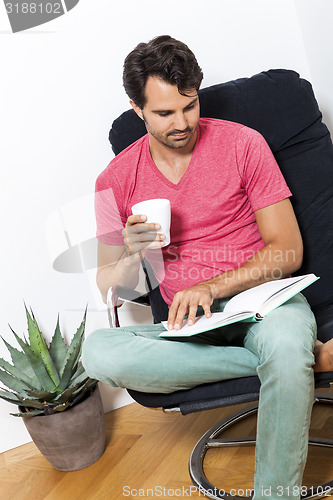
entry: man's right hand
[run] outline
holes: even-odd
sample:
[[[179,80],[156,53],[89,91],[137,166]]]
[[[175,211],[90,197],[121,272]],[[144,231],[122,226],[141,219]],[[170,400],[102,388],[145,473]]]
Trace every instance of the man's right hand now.
[[[107,244],[100,241],[98,243],[98,260],[97,283],[102,295],[103,300],[106,304],[107,298],[107,294],[110,287],[120,286],[128,288],[135,289],[139,281],[139,276],[140,264],[147,249],[156,249],[162,247],[166,236],[159,233],[160,227],[157,223],[146,223],[147,217],[144,215],[132,215],[128,217],[125,227],[122,232],[125,244],[117,246]]]
[[[125,227],[122,232],[124,239],[125,248],[128,256],[138,253],[143,259],[144,255],[144,251],[148,249],[153,249],[160,248],[163,246],[165,235],[156,232],[161,228],[159,224],[145,222],[148,218],[144,215],[132,215],[128,217]]]

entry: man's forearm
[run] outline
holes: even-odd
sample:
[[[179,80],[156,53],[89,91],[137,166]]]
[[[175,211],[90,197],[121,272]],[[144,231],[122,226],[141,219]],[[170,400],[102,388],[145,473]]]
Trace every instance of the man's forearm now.
[[[107,295],[109,288],[118,286],[135,289],[139,281],[139,274],[141,259],[139,254],[134,254],[128,257],[125,252],[118,261],[102,267],[98,270],[96,279],[98,287],[102,295],[102,299],[106,303],[107,299]]]
[[[186,314],[188,314],[187,324],[193,324],[198,306],[201,305],[207,318],[212,314],[210,308],[214,299],[230,297],[242,291],[272,280],[282,278],[296,271],[301,266],[303,249],[302,240],[295,215],[289,199],[286,199],[255,211],[256,222],[262,239],[265,244],[263,248],[236,269],[228,271],[214,278],[177,292],[169,309],[168,325],[179,329]]]
[[[238,268],[226,272],[205,282],[210,288],[214,299],[232,296],[242,291],[264,283],[264,282],[282,278],[296,271],[300,267],[302,260],[302,248],[294,249],[281,249],[279,245],[268,244],[254,255]]]

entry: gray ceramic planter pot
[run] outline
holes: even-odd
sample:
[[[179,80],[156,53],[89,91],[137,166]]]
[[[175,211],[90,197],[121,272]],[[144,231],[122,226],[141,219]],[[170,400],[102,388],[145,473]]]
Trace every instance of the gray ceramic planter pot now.
[[[104,412],[98,385],[89,397],[77,405],[65,411],[50,415],[37,416],[23,419],[29,434],[40,451],[49,462],[57,469],[61,471],[72,471],[81,469],[92,464],[100,458],[105,449],[105,429]]]

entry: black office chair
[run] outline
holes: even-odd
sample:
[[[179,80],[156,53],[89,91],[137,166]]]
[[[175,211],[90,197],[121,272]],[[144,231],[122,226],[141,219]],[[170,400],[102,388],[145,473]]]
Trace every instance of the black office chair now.
[[[321,121],[322,116],[320,112],[310,84],[292,70],[270,70],[249,78],[245,78],[199,90],[201,116],[224,119],[241,123],[257,130],[265,137],[293,194],[292,202],[301,231],[304,245],[304,259],[298,274],[316,273],[321,279],[303,292],[307,298],[316,316],[318,327],[318,338],[324,342],[333,337],[333,149],[328,129]],[[141,405],[154,408],[160,407],[167,411],[180,411],[184,414],[243,403],[254,403],[219,422],[205,433],[193,449],[189,463],[189,469],[192,480],[197,487],[208,496],[215,499],[242,499],[251,497],[232,496],[222,492],[208,481],[203,470],[203,460],[208,449],[212,447],[255,443],[255,437],[230,439],[221,437],[224,431],[236,423],[257,411],[260,387],[259,377],[253,376],[200,385],[192,389],[179,391],[169,394],[144,393],[128,390],[129,394]],[[143,123],[131,109],[114,121],[109,137],[114,153],[118,153],[146,133]],[[111,326],[119,326],[118,309],[118,298],[122,297],[128,300],[148,304],[153,299],[156,283],[152,286],[145,266],[145,271],[148,276],[147,294],[143,296],[134,291],[119,289],[109,291],[108,309]],[[333,480],[310,489],[301,496],[306,499],[328,493],[333,486]],[[315,375],[316,388],[329,387],[333,380],[333,371]],[[333,398],[330,394],[316,392],[315,404],[332,404]],[[333,440],[327,439],[310,438],[309,445],[333,447]]]

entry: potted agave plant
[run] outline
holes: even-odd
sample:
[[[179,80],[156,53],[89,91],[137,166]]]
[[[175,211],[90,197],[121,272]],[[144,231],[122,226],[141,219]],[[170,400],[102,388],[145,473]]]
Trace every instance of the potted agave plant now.
[[[103,454],[105,447],[105,431],[103,406],[96,380],[89,378],[80,362],[81,350],[84,337],[86,311],[80,325],[68,346],[61,334],[58,317],[55,332],[49,345],[41,332],[33,314],[25,306],[28,324],[28,338],[23,340],[12,330],[21,350],[16,349],[3,339],[12,359],[12,364],[0,358],[0,381],[7,387],[0,389],[0,397],[18,407],[18,413],[11,413],[15,416],[22,417],[27,429],[36,445],[48,461],[58,470],[68,471],[81,469],[95,462]]]

